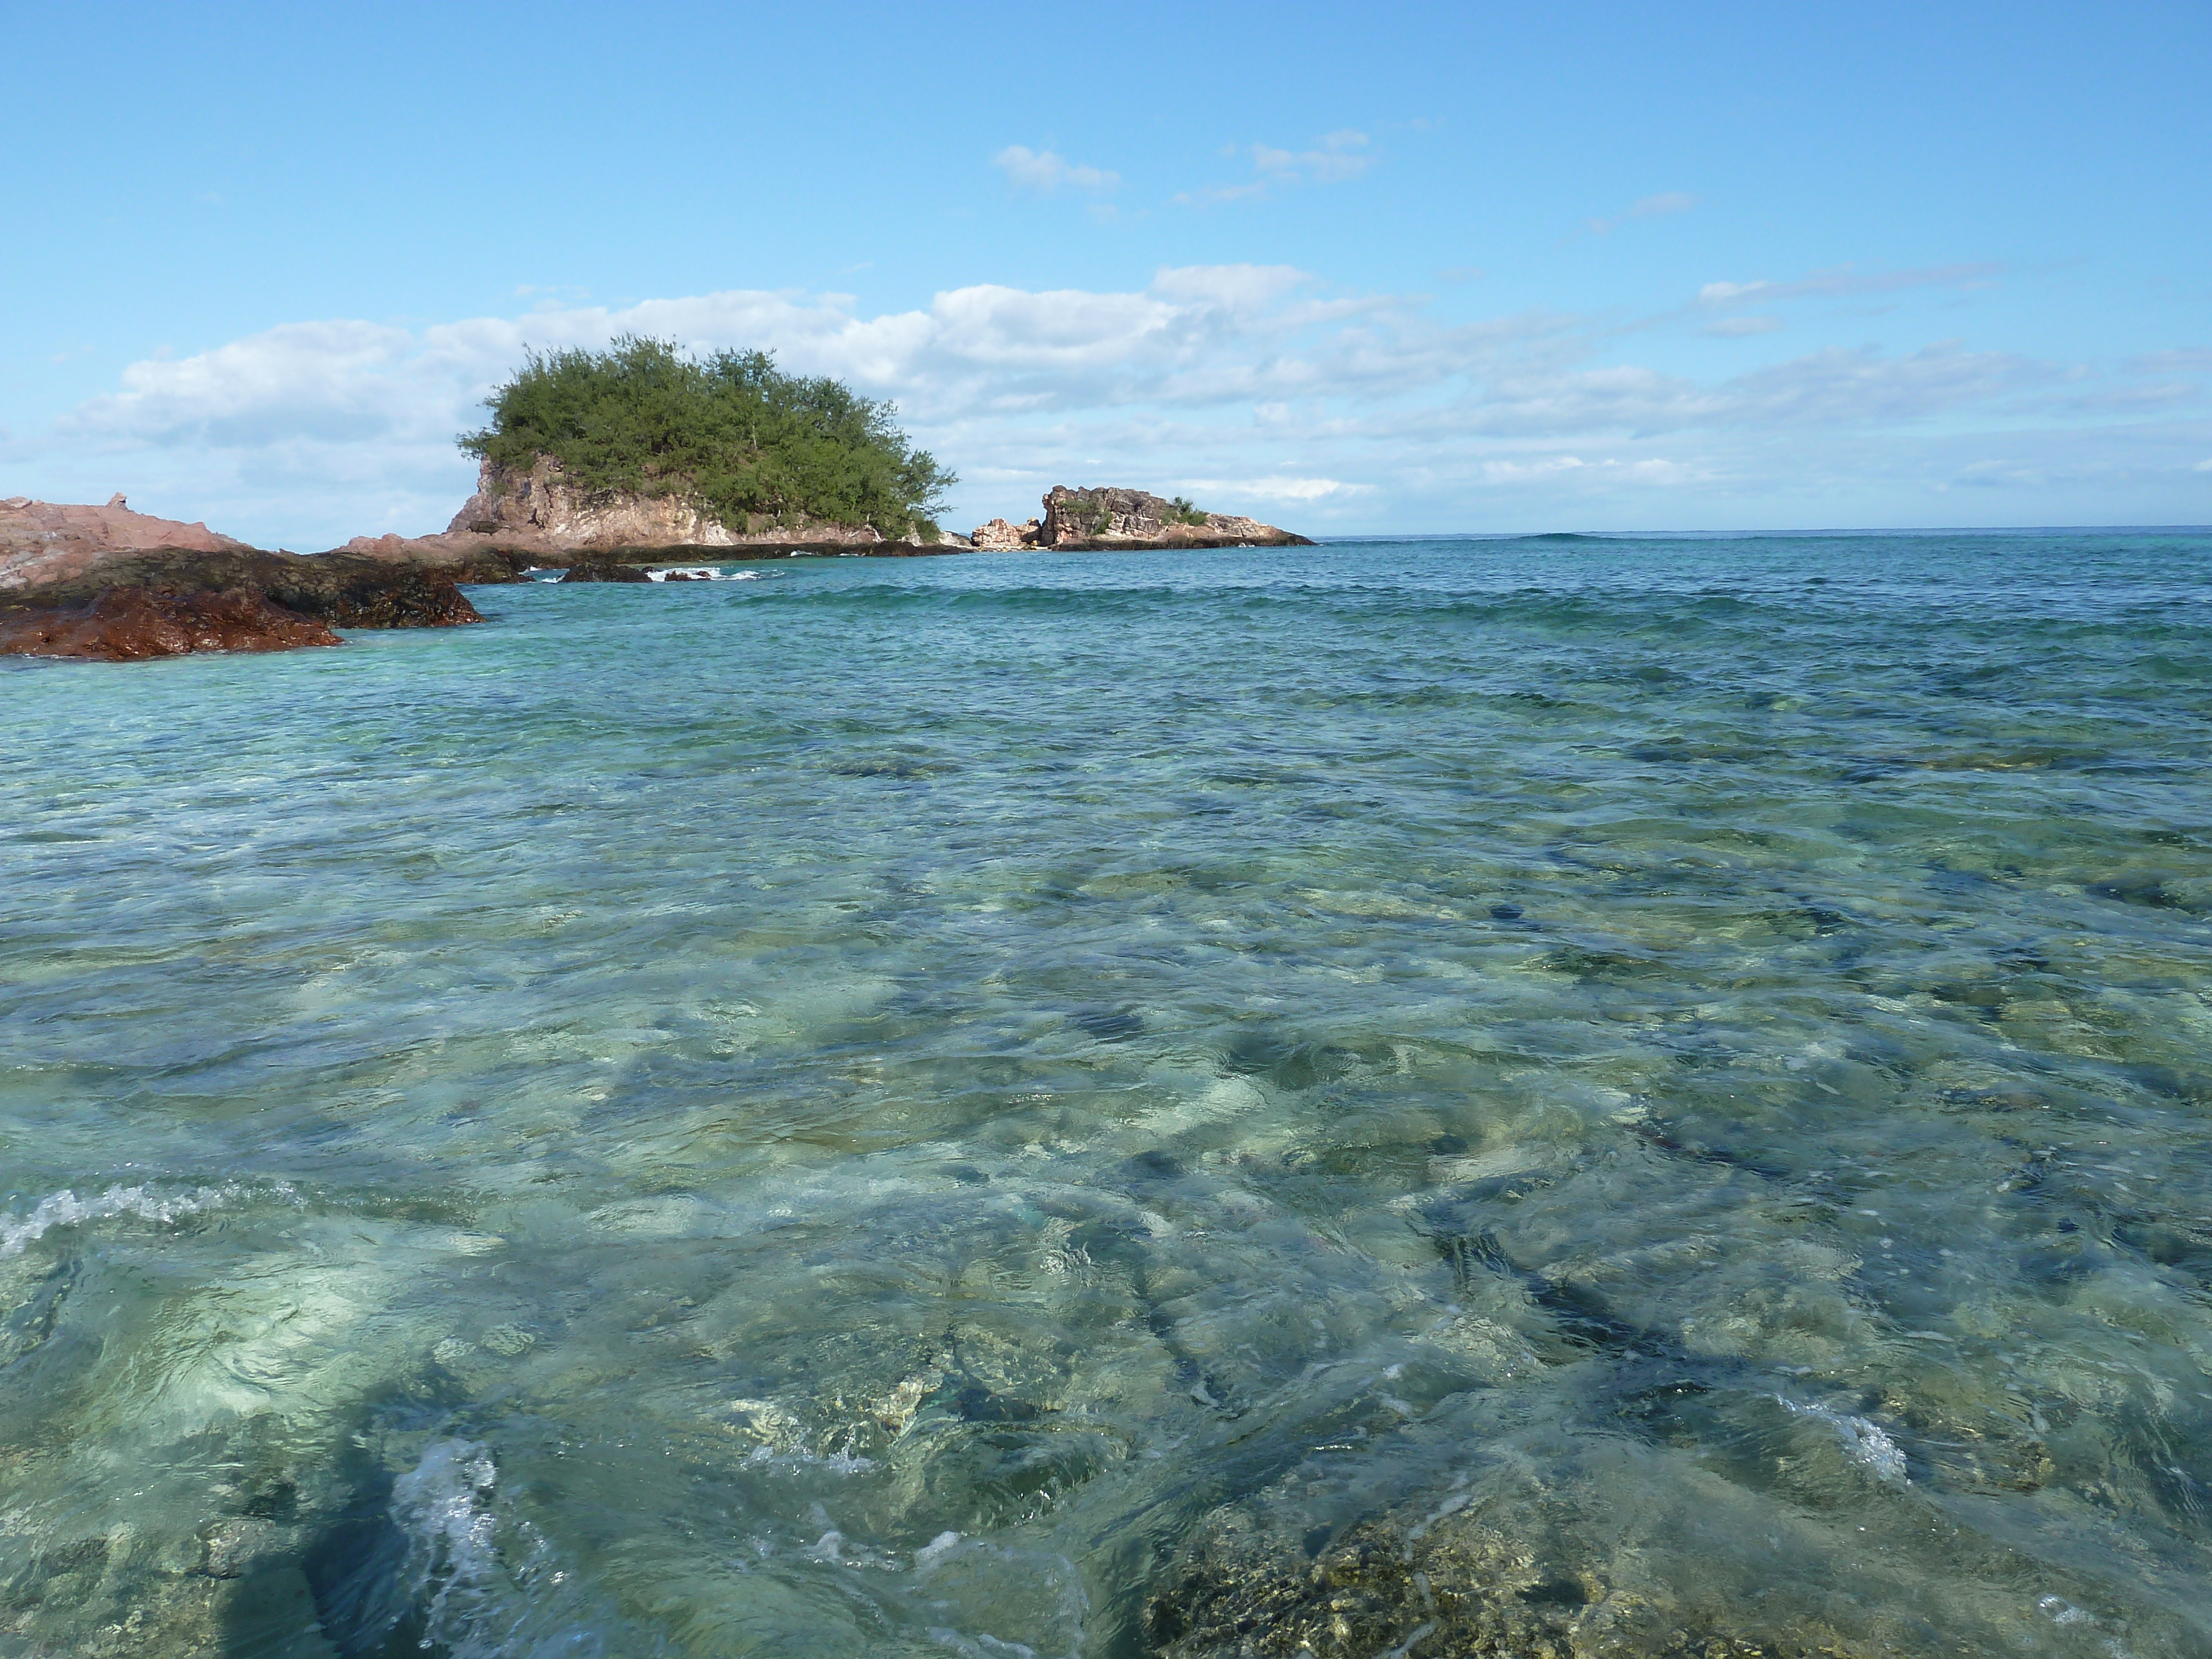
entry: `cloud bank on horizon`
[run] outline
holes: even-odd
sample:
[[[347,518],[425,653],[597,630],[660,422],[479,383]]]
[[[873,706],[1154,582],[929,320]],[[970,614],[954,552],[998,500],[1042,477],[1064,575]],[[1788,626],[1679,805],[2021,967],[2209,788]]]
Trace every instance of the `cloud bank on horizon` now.
[[[1669,330],[1746,334],[1779,331],[1790,301],[1989,285],[2002,274],[1986,264],[1912,271],[1820,271],[1783,280],[1714,281],[1656,317],[1519,312],[1467,324],[1441,320],[1424,295],[1347,293],[1289,265],[1171,266],[1133,292],[973,285],[938,293],[926,307],[866,315],[847,295],[737,290],[608,307],[547,302],[520,316],[474,318],[414,328],[355,319],[289,323],[183,357],[143,360],[42,432],[0,441],[0,459],[53,495],[100,500],[113,488],[264,542],[326,546],[353,534],[441,529],[473,482],[453,437],[482,419],[481,399],[532,349],[599,345],[624,332],[671,338],[694,352],[764,345],[790,369],[836,375],[897,405],[910,432],[962,473],[948,527],[1026,512],[1053,483],[1121,483],[1198,495],[1221,510],[1281,513],[1316,533],[1557,526],[1720,528],[1850,522],[1851,492],[1870,476],[1916,489],[1936,521],[2000,521],[2067,485],[2201,479],[2208,445],[2201,410],[2212,352],[2179,350],[2109,363],[2047,360],[1938,340],[1909,351],[1825,346],[1726,377],[1702,379],[1638,362],[1638,349]]]

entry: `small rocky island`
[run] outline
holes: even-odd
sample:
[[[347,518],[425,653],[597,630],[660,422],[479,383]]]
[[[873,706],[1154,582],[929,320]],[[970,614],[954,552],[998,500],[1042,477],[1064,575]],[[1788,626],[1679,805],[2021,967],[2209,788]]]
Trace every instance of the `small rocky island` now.
[[[1002,550],[1042,548],[1071,550],[1133,550],[1235,546],[1312,545],[1310,539],[1245,517],[1201,511],[1181,498],[1171,501],[1143,491],[1115,488],[1071,489],[1057,485],[1043,497],[1044,515],[1018,526],[998,518],[974,531],[969,544],[981,550]]]
[[[726,353],[694,363],[667,343],[625,338],[606,351],[536,355],[489,400],[494,420],[461,444],[481,459],[477,488],[443,532],[420,538],[365,537],[312,556],[261,550],[208,529],[132,512],[120,494],[101,507],[0,500],[0,653],[122,661],[205,651],[266,651],[341,645],[338,629],[461,626],[483,620],[461,586],[521,580],[532,571],[562,570],[569,581],[647,581],[647,567],[808,556],[929,556],[971,551],[1094,550],[1312,544],[1277,527],[1129,489],[1054,487],[1042,499],[1043,514],[1018,526],[996,518],[964,538],[939,529],[940,495],[956,479],[896,431],[890,406],[859,398],[836,380],[784,376],[763,353]]]

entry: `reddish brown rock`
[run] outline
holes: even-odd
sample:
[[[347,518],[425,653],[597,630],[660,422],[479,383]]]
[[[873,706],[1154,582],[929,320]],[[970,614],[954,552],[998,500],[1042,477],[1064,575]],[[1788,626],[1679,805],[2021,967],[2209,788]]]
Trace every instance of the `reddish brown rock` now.
[[[107,661],[125,661],[211,651],[267,652],[343,643],[325,623],[273,603],[258,592],[246,588],[163,594],[137,585],[109,588],[86,604],[0,613],[0,653]]]

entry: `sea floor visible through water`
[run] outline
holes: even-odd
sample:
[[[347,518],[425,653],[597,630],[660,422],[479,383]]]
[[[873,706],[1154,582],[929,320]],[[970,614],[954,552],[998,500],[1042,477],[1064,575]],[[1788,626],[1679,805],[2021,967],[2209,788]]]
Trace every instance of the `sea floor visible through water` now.
[[[2077,532],[1342,543],[1300,550],[782,562],[744,582],[476,589],[484,627],[379,634],[284,656],[0,666],[0,1656],[985,1656],[2009,1655],[2169,1659],[2212,1650],[2212,535]]]

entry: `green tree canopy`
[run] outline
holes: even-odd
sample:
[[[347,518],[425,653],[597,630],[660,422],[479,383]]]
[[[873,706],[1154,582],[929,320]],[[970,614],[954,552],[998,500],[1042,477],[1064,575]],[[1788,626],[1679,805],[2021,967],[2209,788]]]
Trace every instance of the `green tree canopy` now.
[[[744,531],[758,518],[781,525],[810,519],[851,526],[870,524],[888,538],[934,538],[944,492],[957,480],[928,453],[910,447],[889,403],[865,398],[836,379],[796,377],[780,371],[767,351],[723,351],[697,362],[668,342],[624,335],[605,350],[537,351],[486,400],[493,418],[484,428],[461,435],[460,446],[472,454],[526,471],[539,453],[553,457],[576,485],[586,490],[692,496],[731,529]]]

